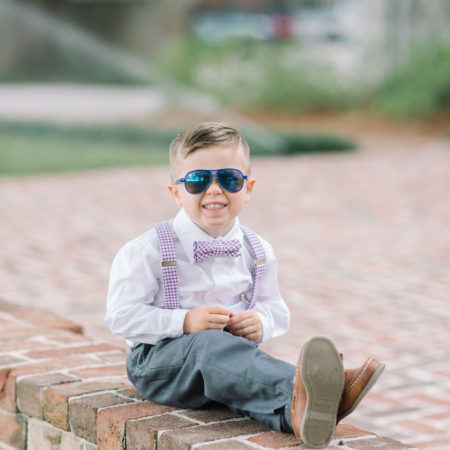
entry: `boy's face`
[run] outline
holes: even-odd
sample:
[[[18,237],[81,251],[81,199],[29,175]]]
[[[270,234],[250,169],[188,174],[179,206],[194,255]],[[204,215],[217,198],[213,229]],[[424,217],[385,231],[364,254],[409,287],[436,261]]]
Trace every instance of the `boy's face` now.
[[[190,219],[206,233],[215,238],[226,234],[232,227],[235,219],[248,201],[254,185],[255,179],[246,180],[242,189],[236,193],[228,192],[218,184],[216,177],[213,177],[210,185],[205,191],[199,194],[190,194],[185,188],[184,183],[168,185],[169,190],[175,198],[177,205],[184,208]],[[203,148],[193,152],[184,159],[180,158],[177,165],[177,179],[182,178],[190,171],[200,169],[216,170],[226,168],[234,168],[242,171],[245,176],[248,170],[245,156],[241,149],[236,150],[226,145],[215,145],[217,146]]]

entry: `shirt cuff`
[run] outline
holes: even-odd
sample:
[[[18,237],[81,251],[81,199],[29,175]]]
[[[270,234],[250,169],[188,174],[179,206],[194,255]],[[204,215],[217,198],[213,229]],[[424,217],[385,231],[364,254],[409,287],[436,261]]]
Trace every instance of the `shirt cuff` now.
[[[171,323],[171,327],[172,333],[170,334],[174,337],[179,337],[183,335],[184,334],[183,332],[184,322],[186,314],[189,310],[185,309],[175,309],[173,310],[172,311]]]
[[[272,334],[268,321],[264,315],[258,312],[257,313],[260,319],[262,327],[262,335],[260,339],[256,341],[252,341],[254,342],[258,345],[270,339]]]

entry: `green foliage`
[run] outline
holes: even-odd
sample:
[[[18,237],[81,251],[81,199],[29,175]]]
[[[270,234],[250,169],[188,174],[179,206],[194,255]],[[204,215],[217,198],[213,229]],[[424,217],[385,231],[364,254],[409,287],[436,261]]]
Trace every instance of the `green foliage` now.
[[[421,118],[429,117],[436,111],[450,107],[450,48],[439,45],[428,44],[415,48],[410,58],[389,76],[381,87],[374,102],[376,108],[385,113],[400,118],[416,117]]]
[[[286,42],[264,43],[247,39],[232,40],[221,44],[209,45],[193,39],[185,39],[173,42],[163,53],[157,62],[158,68],[180,83],[201,89],[217,97],[226,104],[236,107],[252,109],[269,108],[288,110],[326,110],[346,108],[352,104],[353,100],[347,89],[341,84],[330,65],[305,59],[299,51],[298,44]]]
[[[49,52],[50,54],[35,60],[21,62],[20,64],[9,67],[2,67],[0,70],[0,81],[18,83],[22,82],[26,83],[33,82],[54,82],[58,83],[62,80],[72,82],[124,85],[137,85],[146,83],[145,77],[138,77],[126,70],[126,67],[115,66],[96,60],[78,55],[74,57],[71,52],[59,51],[61,52]]]
[[[58,125],[42,122],[0,122],[0,134],[28,136],[36,138],[57,139],[63,139],[75,141],[91,141],[94,143],[133,144],[141,144],[162,147],[167,147],[173,138],[176,131],[172,130],[149,129],[130,126],[70,126]]]
[[[302,154],[311,153],[336,152],[342,152],[355,150],[357,146],[355,142],[349,139],[344,138],[328,134],[318,134],[311,133],[307,134],[288,134],[284,136],[286,144],[284,151],[284,153],[289,155],[293,154],[304,153]]]
[[[343,152],[356,150],[357,146],[355,142],[349,139],[329,134],[319,133],[287,133],[281,135],[281,147],[275,148],[270,151],[262,147],[251,139],[247,138],[253,156],[268,156],[273,155],[282,156],[288,156],[296,154],[324,153]]]
[[[28,124],[0,123],[0,174],[16,175],[21,174],[60,172],[119,166],[137,166],[167,163],[168,158],[166,142],[169,140],[156,132],[155,135],[146,134],[140,130],[128,129],[70,127],[59,127],[47,124]]]
[[[180,130],[145,129],[134,127],[69,127],[43,123],[22,123],[0,122],[0,174],[7,174],[11,175],[70,171],[119,166],[137,166],[168,163],[168,148],[173,138]],[[339,137],[323,134],[305,134],[280,134],[280,147],[269,150],[254,140],[248,138],[253,156],[286,155],[301,153],[340,151],[354,150],[355,146],[353,142]]]
[[[399,67],[388,75],[380,85],[370,88],[362,80],[351,85],[337,74],[331,65],[317,59],[313,60],[306,58],[296,42],[276,42],[270,43],[251,40],[232,40],[221,44],[209,45],[191,38],[172,42],[157,62],[159,69],[182,84],[200,89],[216,97],[226,104],[243,109],[306,111],[335,111],[367,107],[368,91],[372,91],[370,105],[383,114],[402,118],[415,117],[430,117],[434,112],[450,107],[450,47],[431,43],[415,48]]]

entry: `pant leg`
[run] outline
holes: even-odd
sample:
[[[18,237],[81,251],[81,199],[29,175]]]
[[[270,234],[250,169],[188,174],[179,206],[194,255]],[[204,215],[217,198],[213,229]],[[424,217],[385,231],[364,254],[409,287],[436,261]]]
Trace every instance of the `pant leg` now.
[[[242,413],[277,430],[289,431],[290,425],[281,425],[284,420],[289,424],[290,417],[284,415],[285,406],[291,403],[295,367],[285,362],[272,357],[251,344],[245,339],[217,330],[205,330],[200,332],[161,341],[154,346],[143,344],[133,349],[127,362],[127,369],[130,380],[144,397],[155,402],[185,408],[198,409],[212,402],[218,402],[226,405],[231,409]]]

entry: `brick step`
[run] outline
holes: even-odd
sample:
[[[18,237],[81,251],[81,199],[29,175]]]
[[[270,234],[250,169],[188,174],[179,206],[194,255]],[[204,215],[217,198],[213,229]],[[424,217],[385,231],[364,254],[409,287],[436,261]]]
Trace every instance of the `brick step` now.
[[[126,347],[94,339],[84,335],[79,325],[50,313],[22,308],[0,301],[0,447],[22,449],[54,449],[75,450],[166,449],[259,449],[303,448],[295,436],[274,431],[224,407],[195,410],[183,410],[153,403],[142,398],[128,380],[125,371]],[[337,428],[329,449],[403,449],[412,447],[342,423]]]

